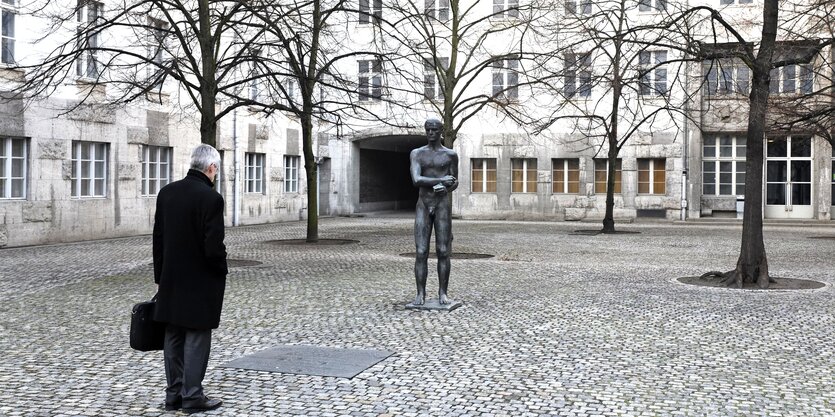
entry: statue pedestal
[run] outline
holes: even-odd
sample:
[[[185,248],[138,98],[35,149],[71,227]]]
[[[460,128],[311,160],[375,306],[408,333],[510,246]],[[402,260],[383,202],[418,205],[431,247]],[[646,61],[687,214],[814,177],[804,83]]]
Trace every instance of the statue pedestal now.
[[[424,304],[420,305],[416,305],[412,303],[407,304],[404,309],[411,310],[431,310],[446,311],[450,311],[454,310],[463,305],[463,303],[459,301],[452,301],[448,304],[440,304],[438,298],[426,300]]]

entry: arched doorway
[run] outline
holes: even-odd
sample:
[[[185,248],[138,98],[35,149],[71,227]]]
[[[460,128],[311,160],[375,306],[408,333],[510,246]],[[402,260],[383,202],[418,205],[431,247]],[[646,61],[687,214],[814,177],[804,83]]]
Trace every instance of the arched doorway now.
[[[358,191],[358,197],[354,201],[358,212],[366,212],[396,210],[413,210],[417,201],[417,189],[412,185],[409,167],[409,155],[412,150],[426,144],[426,137],[413,135],[383,135],[354,140],[354,146],[358,148],[359,161],[357,165],[359,182]]]

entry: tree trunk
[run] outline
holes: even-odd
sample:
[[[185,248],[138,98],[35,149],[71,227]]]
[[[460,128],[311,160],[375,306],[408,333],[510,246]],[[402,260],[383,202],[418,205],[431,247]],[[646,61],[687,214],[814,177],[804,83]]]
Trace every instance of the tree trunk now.
[[[198,5],[199,34],[198,39],[201,57],[201,72],[199,79],[200,101],[201,99],[200,109],[201,115],[200,128],[201,142],[217,148],[216,131],[216,97],[217,91],[216,68],[213,37],[210,16],[209,0],[199,0]]]
[[[307,192],[308,210],[306,240],[309,243],[315,243],[319,241],[318,228],[319,223],[318,202],[318,165],[313,150],[313,133],[312,112],[307,111],[307,105],[305,105],[305,110],[302,116],[302,134],[305,174],[306,172]]]
[[[768,265],[763,238],[762,203],[763,184],[764,130],[769,92],[769,76],[776,37],[778,6],[778,0],[766,0],[764,6],[764,22],[760,47],[753,66],[752,89],[749,99],[749,116],[747,137],[745,200],[741,249],[736,268],[726,280],[729,284],[734,283],[740,288],[746,283],[756,283],[761,288],[768,288],[769,282]]]
[[[603,221],[603,233],[615,233],[615,225],[613,213],[614,207],[614,190],[617,158],[619,152],[618,139],[619,99],[621,98],[622,86],[620,75],[621,39],[616,39],[615,46],[615,53],[612,61],[613,65],[613,77],[612,81],[613,97],[612,107],[609,130],[607,133],[608,149],[607,160],[607,181],[606,194],[605,213]]]

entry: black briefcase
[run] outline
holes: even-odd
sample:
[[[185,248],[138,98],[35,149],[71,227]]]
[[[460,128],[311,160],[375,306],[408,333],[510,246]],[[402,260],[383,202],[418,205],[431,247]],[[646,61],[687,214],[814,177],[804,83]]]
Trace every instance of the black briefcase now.
[[[163,350],[166,324],[153,321],[154,311],[156,303],[156,295],[150,301],[137,303],[133,306],[132,311],[130,331],[130,347],[139,351],[146,351]]]

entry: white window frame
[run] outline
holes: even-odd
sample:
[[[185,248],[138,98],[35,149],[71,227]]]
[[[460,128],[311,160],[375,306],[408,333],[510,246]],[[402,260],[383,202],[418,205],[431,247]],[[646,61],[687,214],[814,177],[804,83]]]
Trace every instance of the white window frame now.
[[[106,198],[108,195],[109,152],[110,144],[105,142],[77,141],[72,141],[72,151],[71,196],[78,199],[91,198]],[[83,148],[88,148],[89,159],[82,159]],[[102,171],[101,176],[96,176],[96,166],[101,163]],[[87,193],[82,195],[82,185],[87,182]],[[102,184],[101,192],[96,192],[96,183]],[[88,163],[86,171],[84,168],[84,162]]]
[[[594,172],[593,189],[595,194],[606,194],[606,188],[608,184],[608,158],[593,158]],[[622,159],[617,157],[615,171],[614,193],[618,194],[622,193],[623,187],[623,180]],[[602,184],[603,186],[601,191],[597,191],[597,172],[602,172],[606,173]],[[602,170],[597,168],[602,165]]]
[[[172,163],[171,159],[173,152],[171,147],[156,146],[148,145],[142,145],[142,176],[141,180],[142,184],[141,191],[141,196],[156,196],[160,189],[171,182],[171,171]]]
[[[511,158],[511,193],[537,193],[537,182],[538,178],[533,178],[533,190],[529,190],[528,184],[531,180],[528,175],[529,168],[534,170],[534,176],[537,176],[537,158]],[[522,191],[513,191],[513,173],[520,170],[514,167],[514,161],[522,161],[522,166],[521,170],[522,174]],[[533,168],[529,167],[531,161],[533,164]]]
[[[147,58],[149,62],[148,69],[148,77],[150,81],[157,76],[163,71],[162,67],[165,55],[165,40],[168,23],[162,20],[148,17],[148,23],[149,27],[148,34],[148,43]],[[162,79],[160,81],[152,83],[155,87],[161,85]]]
[[[667,58],[667,51],[661,50],[655,50],[653,51],[643,51],[639,52],[639,94],[642,96],[666,96],[669,91],[667,83],[667,70],[666,66]]]
[[[493,13],[492,17],[499,19],[518,19],[520,14],[519,7],[519,0],[493,0]]]
[[[724,6],[738,4],[752,4],[754,0],[720,0],[719,2],[720,6]]]
[[[441,22],[445,22],[449,21],[450,17],[450,0],[425,0],[425,14],[428,18],[432,20],[436,20]]]
[[[648,12],[667,11],[667,0],[638,0],[639,8],[639,12]]]
[[[492,97],[500,99],[515,101],[518,100],[519,71],[520,63],[519,58],[513,58],[509,59],[500,59],[495,61],[491,64],[492,70]]]
[[[95,33],[82,37],[83,32],[95,23],[91,20],[101,17],[103,12],[103,3],[90,0],[78,0],[76,14],[78,41],[87,43],[87,48],[98,48],[101,40],[101,33]],[[102,67],[101,69],[98,60],[98,51],[95,49],[85,51],[76,59],[76,77],[84,79],[95,79],[101,75]],[[81,48],[82,44],[77,46]]]
[[[382,19],[382,0],[359,0],[359,11],[358,24],[368,24],[372,23],[376,24],[380,24]]]
[[[571,53],[565,54],[563,62],[564,64],[564,85],[563,92],[565,97],[570,99],[590,97],[592,90],[592,66],[591,53]]]
[[[735,196],[740,197],[744,196],[745,181],[740,181],[740,173],[745,180],[745,155],[747,148],[746,138],[744,134],[712,134],[704,136],[702,147],[702,195],[715,196]],[[706,174],[712,172],[714,177],[711,184],[706,181]],[[730,182],[722,181],[722,173],[731,175]],[[730,193],[722,193],[722,185],[726,186],[730,185]],[[709,184],[714,188],[712,193],[706,192],[706,188]],[[722,170],[723,165],[730,166],[731,170]],[[708,165],[712,165],[713,171],[705,170]],[[722,148],[729,150],[723,154]]]
[[[552,161],[552,192],[556,194],[579,194],[580,190],[579,171],[580,173],[579,158],[554,158]],[[570,191],[569,183],[575,183],[575,181],[570,181],[570,171],[576,171],[578,177],[576,182],[577,186],[577,190],[575,193]],[[561,181],[556,181],[556,172],[558,168],[562,170],[562,176]],[[572,161],[576,163],[576,169],[572,170],[569,165]],[[556,190],[557,184],[558,182],[562,182],[562,190]]]
[[[666,181],[667,177],[666,172],[666,158],[637,158],[638,186],[638,195],[666,195],[667,190],[666,185]],[[641,182],[640,179],[641,165],[643,161],[648,161],[648,192],[640,192],[640,186]],[[656,177],[655,179],[656,166],[659,162],[664,166],[664,182],[659,186],[663,187],[663,190],[655,190]]]
[[[592,0],[566,0],[564,4],[566,16],[588,16],[592,14]]]
[[[444,91],[437,74],[438,69],[433,61],[431,57],[424,59],[424,99],[431,101],[443,101],[444,97]],[[438,57],[437,60],[443,70],[449,69],[449,57]]]
[[[264,179],[266,160],[266,154],[262,153],[255,153],[247,152],[245,155],[245,176],[244,180],[245,184],[245,193],[256,194],[265,194],[265,183]]]
[[[358,60],[358,85],[359,101],[381,101],[383,93],[383,76],[382,61],[378,59],[376,60]]]
[[[812,92],[814,75],[811,64],[796,64],[771,69],[770,74],[770,79],[769,90],[771,94],[808,94]]]
[[[472,186],[475,182],[471,182],[471,192],[480,194],[487,193],[497,193],[497,158],[471,158],[471,178],[475,177],[474,173],[479,170],[481,173],[480,191],[476,191],[475,187]],[[488,171],[492,171],[496,180],[492,181],[488,181]],[[487,186],[492,183],[494,190],[490,191]],[[488,163],[492,161],[492,168]]]
[[[747,65],[741,61],[733,59],[719,59],[717,60],[707,61],[703,64],[703,68],[705,80],[705,95],[710,97],[715,96],[746,96],[749,94],[751,81],[751,72]]]
[[[2,18],[0,18],[0,34],[2,39],[0,42],[0,48],[2,51],[0,54],[0,63],[10,65],[15,64],[15,59],[16,27],[16,18],[18,13],[17,0],[2,0],[0,3],[0,14],[2,14]]]
[[[0,178],[2,186],[0,189],[0,199],[26,199],[28,184],[28,158],[29,150],[28,139],[22,138],[0,137]],[[14,143],[22,144],[22,155],[13,155]],[[16,160],[20,165],[20,175],[14,175],[13,167]],[[19,195],[15,195],[13,185],[20,184]]]
[[[299,193],[299,178],[300,156],[292,155],[285,155],[284,158],[285,173],[284,180],[284,193]]]

